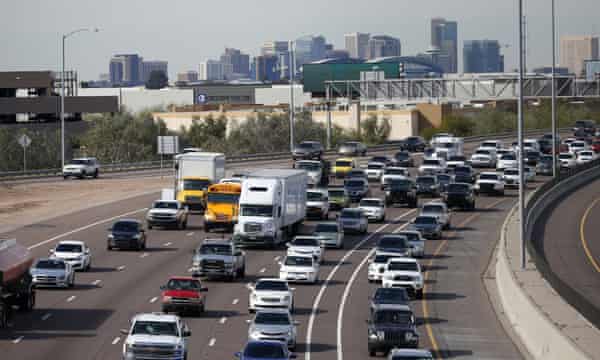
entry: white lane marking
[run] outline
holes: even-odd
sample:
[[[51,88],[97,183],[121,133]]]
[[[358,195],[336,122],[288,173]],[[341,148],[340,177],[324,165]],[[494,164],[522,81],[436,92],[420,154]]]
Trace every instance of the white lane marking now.
[[[358,249],[365,243],[371,239],[372,237],[386,228],[390,225],[394,225],[392,223],[388,223],[381,226],[372,233],[371,233],[358,243],[342,257],[331,271],[321,287],[313,303],[309,319],[306,337],[306,343],[305,360],[310,360],[311,356],[311,349],[312,333],[317,311],[319,307],[321,299],[329,284],[342,264]],[[416,211],[416,208],[405,213],[394,219],[396,221]]]
[[[173,245],[172,244],[172,242],[168,242],[163,245],[166,247]]]
[[[265,273],[266,272],[266,268],[262,268],[262,270],[261,268],[259,272],[261,273]]]
[[[122,265],[118,267],[117,269],[118,271],[122,271],[127,267],[125,265]]]
[[[71,296],[68,298],[67,298],[66,302],[71,302],[77,298],[75,297],[77,296],[73,295]]]
[[[187,271],[191,273],[193,270],[194,269],[190,267]]]
[[[12,342],[13,344],[17,344],[21,342],[24,338],[24,336],[19,336],[19,337],[13,340]]]
[[[350,290],[358,274],[363,267],[371,257],[372,257],[376,250],[375,248],[372,248],[362,260],[359,264],[355,269],[345,286],[344,292],[341,299],[341,302],[338,308],[337,327],[337,360],[343,360],[342,341],[342,337],[343,315],[346,302],[349,295]],[[392,232],[397,233],[407,227],[409,223],[405,223]]]
[[[275,262],[279,261],[281,257],[279,256],[275,256],[274,260]]]
[[[246,284],[246,288],[251,290],[252,288],[252,282],[251,284],[250,282]]]
[[[116,345],[120,340],[121,339],[120,337],[116,337],[112,342],[112,345]]]
[[[190,232],[185,235],[187,236],[193,236],[194,234],[194,232]]]
[[[209,347],[213,347],[215,345],[216,341],[216,339],[215,338],[211,338],[208,345]]]
[[[219,321],[220,324],[225,324],[226,320],[227,322],[227,317],[222,317]]]
[[[149,253],[146,252],[142,254],[141,253],[140,258],[144,258],[150,255],[149,254]]]
[[[112,217],[89,224],[75,229],[53,237],[28,247],[29,250],[36,248],[73,234],[94,227],[117,219],[135,214],[141,212],[148,211],[147,207],[142,209],[132,211]]]
[[[96,286],[100,284],[102,280],[96,279],[98,280],[94,280],[91,284],[94,286]]]
[[[51,313],[47,313],[41,317],[41,320],[44,321],[48,320],[52,315]]]
[[[149,300],[150,303],[155,303],[158,299],[158,297],[154,297]]]
[[[239,298],[238,300],[237,298],[233,300],[232,304],[235,305],[239,302]]]

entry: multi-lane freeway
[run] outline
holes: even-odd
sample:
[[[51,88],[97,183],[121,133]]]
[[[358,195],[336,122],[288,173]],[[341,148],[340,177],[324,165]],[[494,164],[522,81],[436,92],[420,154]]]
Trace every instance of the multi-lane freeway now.
[[[78,272],[74,289],[39,290],[34,312],[17,315],[11,328],[0,332],[0,350],[5,358],[26,359],[120,359],[124,337],[119,330],[128,327],[130,318],[137,313],[160,311],[160,287],[172,275],[189,274],[192,252],[204,238],[216,236],[203,233],[201,216],[192,216],[186,230],[148,230],[148,248],[144,252],[106,251],[107,229],[114,220],[125,217],[143,219],[147,207],[159,196],[158,192],[97,207],[23,227],[2,236],[14,238],[31,249],[36,257],[45,257],[58,240],[74,239],[86,241],[93,254],[93,268],[88,272]],[[454,212],[452,229],[445,232],[442,240],[426,240],[426,254],[421,263],[426,267],[424,298],[410,302],[416,314],[422,347],[431,349],[441,358],[474,358],[517,359],[522,357],[498,321],[483,284],[482,275],[488,264],[506,214],[516,201],[516,192],[507,191],[504,197],[478,197],[476,212]],[[417,214],[417,210],[394,207],[388,209],[385,224],[371,224],[367,235],[348,235],[344,250],[326,250],[318,284],[295,286],[295,319],[299,321],[297,354],[303,359],[363,359],[368,357],[367,332],[368,298],[378,285],[367,282],[367,261],[378,237],[404,228]],[[184,318],[192,332],[189,344],[189,359],[229,359],[247,342],[248,284],[262,277],[278,277],[278,262],[284,255],[284,249],[268,250],[248,250],[245,279],[234,282],[203,281],[208,288],[207,311],[202,317]],[[277,161],[261,167],[291,167],[290,161]],[[381,195],[377,185],[372,185],[373,195]],[[307,231],[315,222],[306,221],[304,226]],[[479,144],[465,145],[470,152]]]

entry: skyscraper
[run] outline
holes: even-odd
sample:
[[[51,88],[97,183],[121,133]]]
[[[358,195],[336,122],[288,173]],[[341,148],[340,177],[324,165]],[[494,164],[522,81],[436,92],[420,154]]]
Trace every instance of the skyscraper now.
[[[399,39],[390,36],[382,35],[377,35],[371,37],[368,42],[368,58],[371,59],[382,57],[401,56],[401,44]]]
[[[218,61],[212,60],[208,60],[199,64],[199,69],[198,76],[199,80],[211,81],[218,80],[225,80],[224,68],[222,63]]]
[[[464,42],[463,53],[463,73],[484,73],[503,72],[503,58],[500,52],[500,45],[498,41],[494,40],[470,40]]]
[[[368,43],[370,38],[370,34],[366,33],[357,33],[353,33],[344,35],[345,41],[345,48],[348,52],[352,58],[367,59],[368,55]]]
[[[560,42],[560,65],[566,67],[578,77],[584,76],[585,70],[584,64],[586,60],[595,60],[599,59],[599,48],[598,37],[590,36],[562,36]]]
[[[258,81],[269,82],[274,82],[280,80],[280,74],[278,70],[278,57],[273,55],[262,55],[254,58],[253,66],[254,79]]]
[[[289,49],[289,42],[287,41],[266,41],[261,48],[261,55],[273,55],[277,56],[282,53],[287,52]]]
[[[438,64],[448,73],[456,73],[458,68],[458,58],[457,41],[458,35],[457,26],[457,22],[453,21],[447,21],[443,18],[433,18],[431,21],[431,46],[439,48],[442,54],[448,56],[441,56],[439,60],[445,60]]]
[[[141,82],[147,82],[150,76],[153,71],[159,71],[164,73],[168,77],[168,61],[142,61],[141,72],[141,79],[140,77]]]
[[[326,40],[323,36],[319,36],[307,35],[309,36],[304,36],[296,40],[294,48],[296,60],[296,67],[300,67],[301,65],[315,61],[321,60],[325,58],[326,48]]]
[[[142,72],[141,64],[141,58],[136,54],[116,54],[110,61],[109,70],[111,81],[114,85],[132,86],[142,84],[141,78]]]
[[[220,58],[220,62],[226,67],[231,66],[231,74],[237,74],[242,77],[247,77],[249,73],[250,65],[250,59],[249,55],[242,53],[240,50],[232,48],[226,48],[224,54]]]

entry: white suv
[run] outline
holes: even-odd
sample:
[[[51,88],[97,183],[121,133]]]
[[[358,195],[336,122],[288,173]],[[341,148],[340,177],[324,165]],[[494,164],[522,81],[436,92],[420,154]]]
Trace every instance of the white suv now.
[[[265,278],[263,279],[259,279],[254,286],[248,285],[251,292],[249,298],[249,312],[252,313],[259,309],[278,308],[288,309],[292,313],[294,308],[293,289],[289,287],[287,281],[273,278]]]
[[[74,159],[67,165],[63,169],[63,178],[66,179],[69,177],[77,177],[81,179],[85,177],[90,176],[97,178],[99,174],[99,170],[100,166],[98,160],[92,157],[86,158],[78,158]]]
[[[384,288],[397,287],[401,287],[406,288],[409,292],[413,292],[416,298],[421,299],[423,294],[423,287],[424,283],[420,265],[415,258],[393,258],[388,261],[382,279],[382,284]]]
[[[150,313],[146,314],[138,314],[132,318],[130,330],[122,329],[121,333],[128,336],[124,342],[122,351],[124,359],[133,359],[166,358],[175,360],[182,360],[187,358],[187,342],[185,338],[190,336],[191,332],[189,329],[177,315],[157,313]]]

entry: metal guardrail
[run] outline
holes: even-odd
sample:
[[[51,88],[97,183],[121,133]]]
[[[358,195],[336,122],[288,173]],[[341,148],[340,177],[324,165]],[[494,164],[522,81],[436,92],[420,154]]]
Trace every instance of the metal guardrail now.
[[[121,163],[101,164],[101,172],[111,173],[150,170],[157,170],[161,168],[161,160],[150,161],[130,163]],[[0,172],[0,179],[7,180],[23,180],[33,178],[37,178],[61,176],[62,172],[60,168],[53,168],[51,169],[36,169],[24,171],[18,171]],[[250,162],[270,160],[279,160],[289,158],[292,154],[287,150],[286,152],[264,153],[227,156],[227,163],[233,164],[243,162]],[[510,138],[515,136],[516,132],[505,132],[503,133],[473,136],[469,137],[464,137],[465,142],[472,142],[491,138],[500,139]],[[377,145],[368,147],[368,151],[381,151],[395,149],[401,142],[399,141],[393,141],[385,144]],[[530,136],[540,135],[549,132],[548,128],[541,130],[531,130],[524,133]],[[162,163],[163,168],[170,168],[173,164],[173,160],[164,160]],[[335,155],[337,150],[329,150],[324,153],[326,155]],[[558,129],[562,131],[567,129]]]
[[[544,229],[549,213],[553,209],[555,204],[580,187],[598,178],[600,174],[600,159],[563,171],[556,177],[540,186],[529,198],[526,205],[525,232],[526,246],[538,270],[541,274],[559,294],[563,298],[589,321],[600,328],[600,309],[597,305],[590,302],[555,274],[545,256],[544,245]]]

